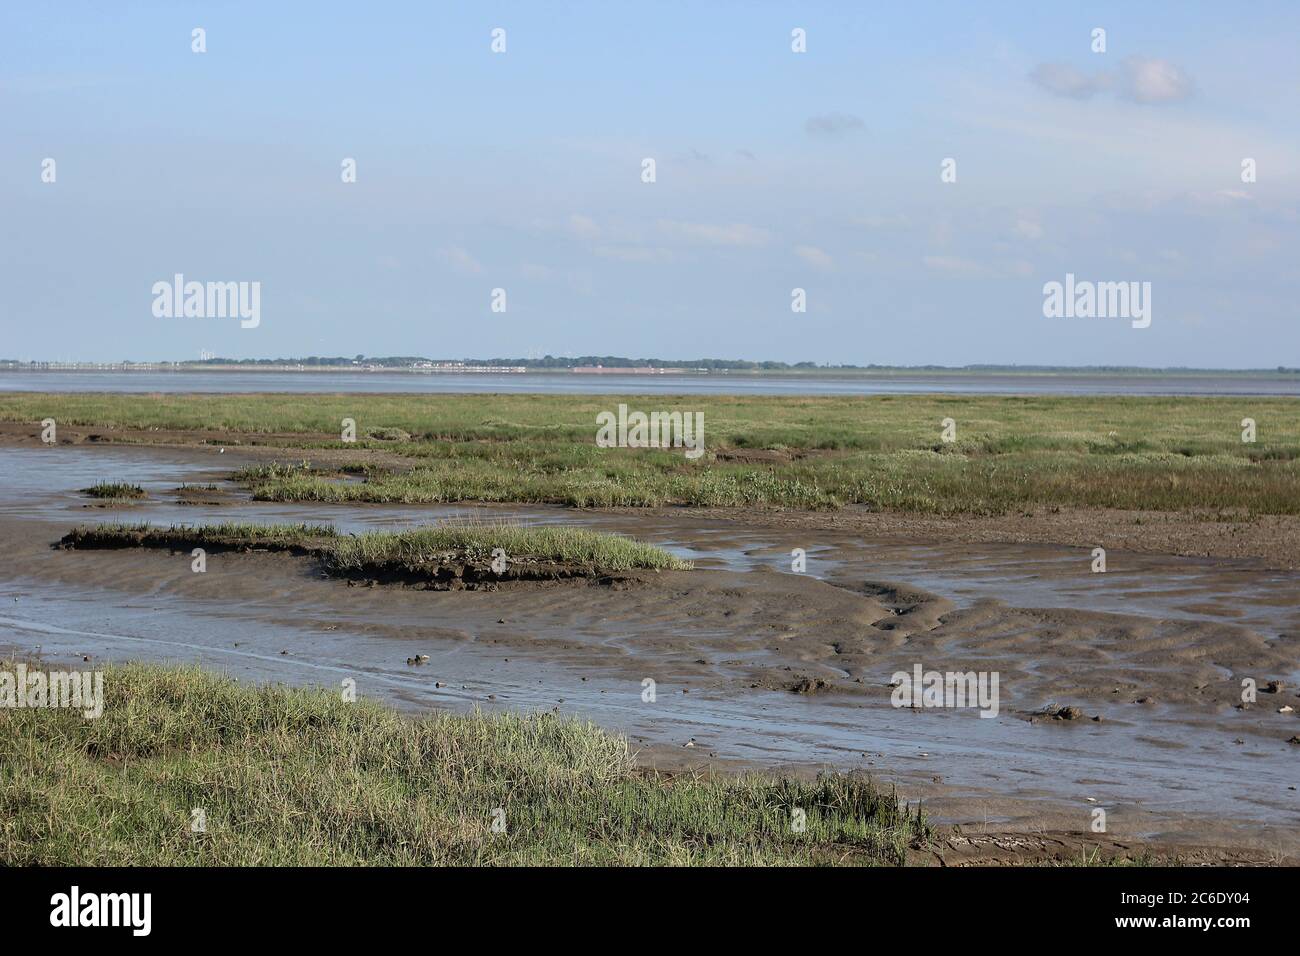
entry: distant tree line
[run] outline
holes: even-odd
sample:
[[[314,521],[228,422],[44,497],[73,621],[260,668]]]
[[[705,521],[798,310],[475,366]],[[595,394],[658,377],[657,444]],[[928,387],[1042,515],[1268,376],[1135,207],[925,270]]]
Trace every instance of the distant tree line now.
[[[0,359],[0,368],[25,368],[52,364],[93,366],[108,364],[139,365],[162,365],[175,367],[268,366],[342,367],[359,366],[406,369],[420,365],[461,364],[472,366],[507,366],[557,370],[595,366],[614,368],[681,368],[690,370],[735,371],[827,370],[942,372],[946,371],[1009,372],[1141,373],[1146,372],[1195,373],[1231,371],[1260,373],[1274,369],[1229,370],[1206,368],[1182,367],[1013,365],[971,364],[963,366],[921,365],[902,366],[877,364],[862,365],[818,363],[810,361],[794,362],[702,358],[690,359],[632,358],[620,356],[589,356],[568,357],[432,359],[418,356],[319,356],[272,358],[214,358],[173,362],[137,362],[127,359],[115,363],[103,362],[61,363]],[[1275,372],[1283,374],[1300,374],[1300,367],[1277,366]]]

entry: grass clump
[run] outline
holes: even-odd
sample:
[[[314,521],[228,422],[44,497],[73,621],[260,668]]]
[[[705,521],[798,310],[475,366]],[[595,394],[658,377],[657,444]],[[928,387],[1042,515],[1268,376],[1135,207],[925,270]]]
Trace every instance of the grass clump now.
[[[61,539],[61,545],[70,548],[96,549],[138,547],[151,548],[184,549],[202,547],[212,550],[236,550],[256,548],[305,552],[319,549],[338,535],[332,526],[301,523],[263,524],[240,522],[227,522],[196,526],[174,525],[166,528],[145,523],[113,522],[75,528]]]
[[[464,524],[424,528],[401,532],[372,532],[339,538],[330,549],[330,561],[342,571],[359,571],[379,565],[397,564],[418,566],[445,552],[473,561],[489,561],[495,548],[503,550],[507,556],[520,556],[580,565],[599,572],[615,572],[639,569],[688,570],[691,565],[658,547],[619,535],[572,527]]]
[[[731,778],[668,777],[638,770],[625,740],[586,723],[549,715],[433,715],[414,720],[372,703],[344,703],[336,692],[246,686],[199,669],[128,665],[107,668],[103,717],[90,721],[73,711],[40,708],[0,709],[0,866],[492,865],[712,865],[901,864],[932,835],[929,823],[862,775],[832,775],[809,781],[767,776]],[[206,833],[190,832],[193,809],[204,810]],[[803,833],[790,826],[795,809],[807,816]],[[495,810],[506,831],[492,832]]]
[[[109,500],[137,500],[147,498],[147,493],[140,485],[123,482],[115,482],[101,481],[90,487],[82,489],[82,493],[96,499]]]
[[[102,549],[135,547],[183,550],[199,547],[212,551],[233,550],[269,550],[318,556],[327,571],[342,576],[398,568],[418,570],[449,563],[486,565],[497,548],[503,550],[511,564],[526,560],[565,564],[594,575],[639,570],[689,570],[691,565],[659,547],[616,534],[566,526],[471,523],[347,535],[341,535],[331,525],[226,523],[192,526],[176,525],[165,528],[144,523],[115,523],[76,527],[61,539],[62,546],[74,549]]]

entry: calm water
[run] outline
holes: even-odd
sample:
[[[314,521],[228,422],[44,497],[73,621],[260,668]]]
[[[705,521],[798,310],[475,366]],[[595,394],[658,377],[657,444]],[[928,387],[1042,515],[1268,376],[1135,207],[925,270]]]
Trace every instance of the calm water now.
[[[481,393],[865,395],[872,394],[967,393],[1066,395],[1233,395],[1300,396],[1300,375],[1267,373],[1247,375],[1217,374],[1025,374],[961,372],[943,373],[885,373],[838,376],[756,375],[741,373],[687,375],[485,374],[437,374],[394,372],[246,372],[0,371],[0,391],[215,393],[268,392],[328,393]]]

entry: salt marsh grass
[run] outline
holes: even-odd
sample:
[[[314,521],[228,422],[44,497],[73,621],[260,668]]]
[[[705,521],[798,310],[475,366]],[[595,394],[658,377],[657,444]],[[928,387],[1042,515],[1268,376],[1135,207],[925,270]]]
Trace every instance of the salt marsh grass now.
[[[497,548],[509,556],[524,556],[581,565],[603,573],[643,569],[686,570],[691,566],[660,548],[622,536],[579,528],[547,525],[533,526],[463,523],[401,532],[372,532],[338,538],[330,549],[331,562],[343,571],[359,571],[372,566],[391,564],[418,565],[441,553],[451,553],[473,560],[488,560]]]
[[[147,524],[114,523],[77,527],[61,540],[66,547],[84,549],[138,547],[182,550],[197,547],[213,550],[278,550],[319,555],[330,572],[347,575],[385,566],[419,567],[447,556],[470,561],[490,560],[495,549],[502,549],[510,560],[528,558],[577,565],[595,574],[637,570],[687,570],[692,566],[660,548],[620,535],[580,528],[552,525],[527,526],[502,523],[457,522],[449,525],[345,535],[328,525],[227,523],[194,526],[176,525],[164,528]]]
[[[300,460],[315,449],[356,451],[352,460],[317,470],[307,463],[258,465],[237,475],[259,499],[283,501],[428,503],[468,501],[552,503],[583,507],[691,505],[700,507],[830,509],[848,506],[932,514],[999,514],[1042,507],[1106,508],[1255,515],[1300,515],[1300,399],[1273,397],[1081,397],[936,395],[827,397],[771,396],[363,395],[210,395],[20,394],[0,396],[0,419],[35,422],[52,415],[61,423],[127,430],[113,440],[148,441],[154,428],[194,432],[195,440],[266,444]],[[633,406],[703,411],[709,423],[708,451],[696,462],[670,450],[595,447],[596,414],[620,401]],[[385,440],[340,443],[337,430],[343,417],[356,419],[363,435],[383,433]],[[940,421],[950,417],[958,423],[955,443],[940,440]],[[1240,424],[1247,417],[1258,421],[1258,441],[1243,442]]]
[[[136,500],[146,498],[147,494],[140,485],[123,482],[115,482],[101,481],[90,487],[82,489],[82,493],[97,499],[112,500]]]
[[[423,865],[701,865],[900,864],[931,836],[929,823],[861,775],[828,775],[813,781],[767,776],[669,777],[638,770],[625,740],[585,723],[549,715],[435,714],[415,720],[368,702],[345,703],[338,693],[271,686],[249,687],[200,669],[129,665],[106,669],[104,716],[94,721],[51,709],[0,710],[0,865],[84,866]],[[204,832],[191,831],[195,808],[203,810]],[[807,821],[801,833],[790,823],[797,809]]]

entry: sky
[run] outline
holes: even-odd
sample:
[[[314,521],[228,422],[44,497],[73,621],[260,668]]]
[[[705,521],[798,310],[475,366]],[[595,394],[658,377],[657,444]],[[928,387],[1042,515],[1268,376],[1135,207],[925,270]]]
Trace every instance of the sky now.
[[[453,358],[604,354],[677,359],[708,357],[860,364],[1009,364],[1267,367],[1300,363],[1300,3],[945,3],[391,3],[139,2],[0,5],[0,358],[101,361],[366,354]],[[1150,283],[1150,326],[1137,329],[1126,317],[1046,317],[1044,284],[1080,281]],[[155,282],[259,282],[257,326],[228,317],[156,315]],[[792,311],[793,289],[803,289],[806,311]],[[493,51],[493,30],[504,30],[504,52]]]

